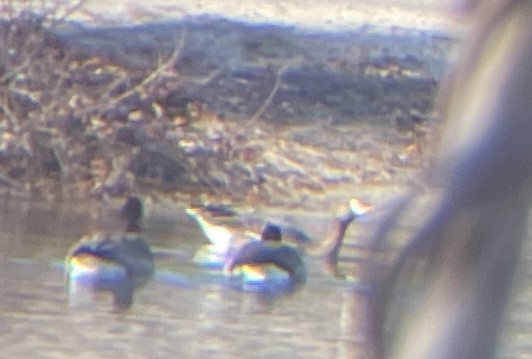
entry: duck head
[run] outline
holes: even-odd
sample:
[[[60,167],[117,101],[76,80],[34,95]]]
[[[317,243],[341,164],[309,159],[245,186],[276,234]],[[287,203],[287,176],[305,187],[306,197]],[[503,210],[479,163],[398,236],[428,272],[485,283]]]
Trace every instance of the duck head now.
[[[269,223],[267,223],[261,234],[261,240],[265,241],[269,241],[280,242],[282,238],[281,230],[279,226]]]
[[[338,215],[339,219],[340,219],[346,222],[349,222],[357,218],[359,218],[365,215],[373,210],[373,206],[370,204],[360,199],[356,198],[351,198],[347,206],[343,206],[339,211]]]

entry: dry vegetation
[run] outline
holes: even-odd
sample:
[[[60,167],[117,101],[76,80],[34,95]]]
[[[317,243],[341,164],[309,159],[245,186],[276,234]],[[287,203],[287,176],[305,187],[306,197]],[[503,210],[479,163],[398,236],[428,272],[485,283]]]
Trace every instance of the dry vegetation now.
[[[190,79],[177,73],[176,67],[184,39],[184,31],[177,35],[174,51],[170,53],[147,54],[153,58],[153,66],[149,69],[129,68],[97,56],[85,57],[76,56],[54,36],[54,31],[67,24],[68,16],[82,9],[82,1],[66,9],[63,2],[48,2],[36,12],[31,4],[19,10],[12,1],[4,1],[2,5],[6,17],[1,23],[0,45],[2,49],[0,63],[1,152],[2,182],[9,189],[32,194],[57,193],[68,196],[101,195],[105,193],[117,194],[134,190],[134,179],[129,170],[135,157],[141,157],[139,145],[162,140],[161,135],[192,118],[197,104],[179,104],[178,108],[163,108],[159,102],[172,89],[188,81],[201,81],[205,79]],[[175,153],[165,155],[183,163],[183,154],[176,146]]]
[[[260,120],[282,83],[283,74],[297,59],[278,64],[276,80],[264,102],[247,124],[223,118],[209,111],[202,103],[174,98],[172,91],[191,84],[207,84],[219,75],[216,69],[201,78],[180,73],[181,52],[187,39],[185,27],[176,32],[173,49],[162,48],[146,53],[140,61],[121,62],[105,56],[80,54],[72,51],[55,35],[59,28],[69,26],[69,15],[83,11],[83,0],[67,7],[65,1],[41,1],[39,10],[31,3],[20,8],[13,1],[1,0],[3,17],[0,24],[0,185],[5,193],[29,196],[61,196],[68,198],[104,197],[143,191],[183,200],[232,200],[274,204],[301,203],[336,189],[351,190],[367,186],[412,181],[422,163],[424,132],[410,122],[413,116],[407,115],[407,130],[399,132],[393,127],[376,130],[367,127],[334,127],[326,124],[295,128],[270,125]]]

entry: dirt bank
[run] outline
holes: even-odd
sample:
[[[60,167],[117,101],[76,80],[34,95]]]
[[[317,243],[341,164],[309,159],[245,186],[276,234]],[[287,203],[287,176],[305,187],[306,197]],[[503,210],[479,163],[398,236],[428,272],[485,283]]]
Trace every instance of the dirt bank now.
[[[348,33],[311,33],[288,27],[251,25],[218,19],[195,18],[179,22],[154,23],[131,27],[87,28],[72,23],[49,31],[31,23],[19,23],[22,47],[17,54],[29,51],[35,36],[40,37],[39,47],[30,51],[33,62],[22,67],[17,76],[8,74],[15,60],[3,58],[6,100],[3,106],[3,128],[1,150],[3,192],[37,196],[64,196],[68,198],[119,196],[136,191],[187,201],[230,201],[290,206],[317,206],[323,198],[355,192],[375,193],[380,188],[395,188],[417,180],[419,169],[426,165],[427,142],[434,120],[432,109],[435,95],[448,65],[448,56],[456,41],[444,35],[402,30],[382,34],[364,28]],[[48,72],[48,78],[42,78],[43,68]]]

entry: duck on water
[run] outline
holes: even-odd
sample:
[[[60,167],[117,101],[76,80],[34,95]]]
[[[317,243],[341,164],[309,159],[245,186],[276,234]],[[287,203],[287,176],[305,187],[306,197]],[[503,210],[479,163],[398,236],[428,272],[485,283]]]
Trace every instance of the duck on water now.
[[[228,275],[232,275],[235,269],[244,267],[253,268],[258,267],[259,276],[261,277],[259,281],[266,279],[267,274],[261,269],[265,266],[273,266],[277,269],[285,273],[288,277],[288,289],[294,289],[305,283],[307,279],[307,272],[306,265],[300,250],[292,246],[282,243],[282,237],[281,230],[277,225],[271,224],[267,224],[261,235],[261,240],[257,241],[251,241],[241,247],[234,253],[228,257],[225,263],[224,272]]]
[[[262,239],[264,232],[261,236],[260,228],[265,226],[262,219],[240,217],[233,211],[214,211],[206,207],[187,208],[187,213],[194,218],[209,241],[209,245],[202,247],[196,256],[196,262],[211,263],[215,262],[223,264],[227,257],[249,242],[255,242]],[[280,230],[283,243],[298,247],[308,256],[316,258],[323,258],[335,268],[339,253],[342,246],[346,231],[350,223],[354,220],[363,216],[372,210],[372,206],[357,198],[353,198],[346,204],[341,205],[331,223],[328,231],[324,237],[320,239],[314,238],[293,225],[268,222]],[[269,250],[269,246],[264,246],[263,251]],[[258,244],[255,250],[258,251],[261,245]]]
[[[143,213],[142,201],[136,197],[129,197],[121,210],[120,216],[125,222],[125,232],[111,233],[94,233],[83,236],[69,251],[66,257],[66,273],[67,287],[69,291],[69,298],[76,295],[76,290],[89,288],[88,291],[99,292],[112,292],[115,309],[125,309],[131,306],[135,289],[142,286],[152,278],[155,267],[153,254],[149,246],[139,235]]]

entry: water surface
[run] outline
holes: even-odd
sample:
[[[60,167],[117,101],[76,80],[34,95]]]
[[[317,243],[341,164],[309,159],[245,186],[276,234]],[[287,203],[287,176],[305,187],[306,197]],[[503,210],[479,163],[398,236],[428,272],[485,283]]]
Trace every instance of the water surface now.
[[[81,358],[106,357],[198,357],[211,354],[221,358],[346,358],[361,357],[366,349],[363,330],[357,320],[362,309],[363,290],[354,282],[334,277],[320,269],[319,263],[310,264],[310,276],[306,285],[294,294],[276,298],[240,290],[238,285],[224,277],[219,269],[201,267],[192,262],[193,255],[205,241],[194,223],[176,206],[174,211],[165,210],[163,216],[153,212],[147,220],[145,235],[157,253],[157,271],[154,279],[136,293],[132,308],[125,312],[113,312],[111,296],[104,294],[78,300],[69,300],[65,286],[62,261],[69,248],[82,234],[95,228],[112,229],[116,208],[96,210],[81,206],[31,203],[21,204],[6,200],[3,205],[0,224],[2,228],[1,243],[0,331],[1,357],[30,357],[59,358],[76,356]],[[353,260],[342,267],[345,272],[354,272],[359,263]]]
[[[193,358],[210,355],[220,358],[367,358],[369,353],[364,321],[364,309],[369,292],[357,276],[366,254],[356,246],[367,223],[356,224],[348,229],[345,248],[341,252],[340,272],[348,275],[348,279],[338,278],[325,271],[319,261],[309,261],[309,279],[303,288],[293,294],[275,297],[242,290],[238,283],[223,276],[221,269],[201,267],[192,261],[194,253],[206,242],[196,225],[178,205],[149,212],[144,235],[157,253],[156,274],[153,280],[136,292],[133,305],[128,311],[119,312],[113,311],[111,295],[104,294],[70,299],[65,288],[63,265],[64,256],[81,235],[93,229],[115,229],[118,204],[101,209],[97,205],[24,203],[6,199],[1,205],[0,264],[0,341],[2,358],[26,357],[59,358],[129,357],[164,358],[170,357]],[[523,260],[501,340],[500,358],[532,358],[532,335],[531,274],[531,249],[530,240],[525,244]]]

